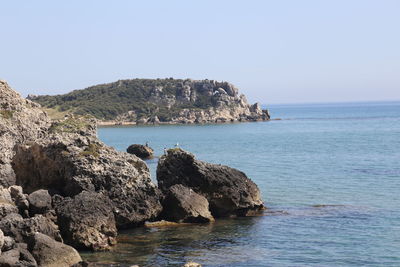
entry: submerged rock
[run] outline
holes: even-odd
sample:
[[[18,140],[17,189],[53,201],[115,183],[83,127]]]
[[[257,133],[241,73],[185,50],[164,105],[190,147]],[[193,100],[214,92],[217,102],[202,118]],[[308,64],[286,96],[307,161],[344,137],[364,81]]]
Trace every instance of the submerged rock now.
[[[134,145],[130,145],[127,149],[127,153],[135,155],[140,158],[143,159],[148,159],[152,158],[154,154],[154,150],[148,146],[147,145],[133,144]]]
[[[169,221],[191,223],[205,223],[215,221],[209,210],[209,204],[206,198],[198,194],[192,190],[180,184],[177,184],[170,187],[165,194],[165,197],[162,203],[163,205],[163,211],[160,216],[162,218]]]
[[[200,161],[195,159],[194,155],[180,149],[170,149],[166,156],[161,156],[157,169],[157,179],[160,189],[166,194],[170,187],[176,184],[181,184],[204,196],[208,201],[210,205],[210,211],[214,217],[239,216],[246,216],[254,214],[264,208],[259,189],[244,173],[236,169],[226,166],[213,164]]]

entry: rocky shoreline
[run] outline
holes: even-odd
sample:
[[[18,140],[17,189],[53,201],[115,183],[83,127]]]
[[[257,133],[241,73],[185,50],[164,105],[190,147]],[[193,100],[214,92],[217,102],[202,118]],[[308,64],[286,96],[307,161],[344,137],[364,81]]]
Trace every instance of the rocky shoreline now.
[[[203,162],[196,159],[194,155],[178,148],[168,150],[159,160],[157,171],[158,186],[151,181],[149,169],[144,161],[135,155],[117,151],[101,142],[96,135],[96,120],[90,117],[68,116],[58,121],[52,121],[41,109],[39,105],[23,98],[9,87],[6,82],[0,80],[0,150],[1,154],[0,163],[0,266],[88,266],[89,263],[83,262],[77,250],[103,251],[111,249],[117,241],[118,230],[142,226],[146,223],[164,220],[177,223],[210,223],[221,217],[251,216],[265,209],[258,187],[244,173],[230,167]]]

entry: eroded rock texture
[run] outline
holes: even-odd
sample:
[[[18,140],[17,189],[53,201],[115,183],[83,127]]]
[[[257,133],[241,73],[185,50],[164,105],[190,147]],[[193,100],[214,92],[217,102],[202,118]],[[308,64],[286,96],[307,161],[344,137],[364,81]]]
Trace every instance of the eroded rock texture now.
[[[181,184],[204,196],[208,201],[210,205],[210,211],[214,217],[239,216],[244,216],[251,215],[264,208],[259,189],[256,184],[249,179],[244,173],[236,169],[226,166],[213,164],[200,161],[195,159],[194,155],[180,149],[170,149],[166,156],[161,157],[157,169],[157,177],[159,188],[164,192],[168,192],[169,188],[177,184]]]

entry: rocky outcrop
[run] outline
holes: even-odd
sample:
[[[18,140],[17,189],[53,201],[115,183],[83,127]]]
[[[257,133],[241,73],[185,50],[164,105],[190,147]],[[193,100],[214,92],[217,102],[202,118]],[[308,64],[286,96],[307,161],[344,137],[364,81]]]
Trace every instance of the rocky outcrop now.
[[[127,153],[132,154],[142,159],[148,159],[153,158],[154,154],[154,150],[148,146],[147,145],[133,144],[127,148]]]
[[[0,185],[8,187],[15,184],[15,175],[10,163],[15,153],[14,148],[16,144],[27,142],[34,141],[45,136],[48,128],[50,124],[50,120],[44,112],[40,109],[38,104],[22,98],[19,94],[10,88],[6,82],[0,80],[0,156]]]
[[[144,162],[136,156],[125,153],[118,152],[114,149],[106,146],[98,140],[95,136],[76,133],[70,132],[55,132],[46,139],[39,143],[22,145],[17,147],[17,151],[12,163],[16,174],[16,181],[29,193],[41,189],[45,189],[54,194],[56,193],[63,197],[73,197],[84,191],[104,193],[111,201],[115,218],[118,228],[124,228],[140,224],[157,216],[161,209],[158,189],[151,181],[148,168]]]
[[[8,188],[2,188],[0,185],[0,203],[6,202],[9,205],[14,207],[8,214],[0,219],[0,266],[69,266],[82,260],[79,255],[73,248],[62,243],[62,239],[57,225],[49,218],[37,214],[30,218],[27,209],[17,209],[20,202],[29,199],[19,186],[12,186]],[[44,260],[49,258],[53,259],[51,262]],[[43,243],[39,240],[47,241]],[[31,240],[35,240],[33,244]]]
[[[105,250],[116,243],[117,230],[111,202],[109,198],[99,193],[84,191],[72,198],[69,197],[63,198],[59,196],[55,196],[55,204],[58,224],[65,242],[70,245],[78,249]]]
[[[107,249],[116,242],[117,228],[125,228],[139,225],[158,216],[162,209],[159,190],[151,181],[148,167],[140,158],[126,153],[121,153],[99,141],[96,135],[96,120],[90,117],[66,116],[63,120],[51,122],[35,103],[23,99],[4,82],[0,82],[0,104],[2,109],[0,115],[0,140],[6,145],[0,147],[5,156],[1,158],[0,184],[8,187],[0,187],[0,228],[6,237],[12,239],[15,244],[26,244],[28,238],[37,232],[44,234],[57,241],[63,241],[61,234],[66,242],[78,248],[97,250]],[[19,250],[10,252],[10,257],[21,254]]]
[[[191,189],[195,192],[206,197],[210,205],[210,211],[214,217],[239,216],[246,216],[255,214],[264,208],[259,189],[243,172],[226,166],[207,163],[195,159],[194,155],[179,149],[169,149],[167,155],[161,157],[157,169],[157,179],[159,187],[163,192],[168,192],[169,188],[177,184],[181,184]]]
[[[209,204],[207,200],[204,196],[198,194],[192,190],[180,184],[176,184],[168,188],[165,193],[165,197],[163,201],[163,211],[160,217],[168,221],[172,221],[180,223],[205,223],[215,221],[209,210]]]

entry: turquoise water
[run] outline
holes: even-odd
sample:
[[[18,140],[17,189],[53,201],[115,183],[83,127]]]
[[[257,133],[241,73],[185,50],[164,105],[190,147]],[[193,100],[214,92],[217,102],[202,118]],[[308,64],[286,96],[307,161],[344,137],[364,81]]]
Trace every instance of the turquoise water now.
[[[400,102],[387,103],[365,103],[269,106],[272,116],[283,120],[264,122],[216,125],[99,128],[99,136],[105,143],[123,151],[131,144],[149,142],[159,156],[165,147],[173,147],[178,141],[182,148],[192,152],[201,160],[228,165],[244,171],[259,187],[269,211],[265,216],[218,221],[214,224],[154,229],[141,228],[122,233],[120,237],[120,243],[113,252],[83,255],[90,260],[124,265],[135,264],[142,266],[179,266],[190,259],[206,266],[400,266]],[[148,162],[154,177],[156,165],[156,159]]]

